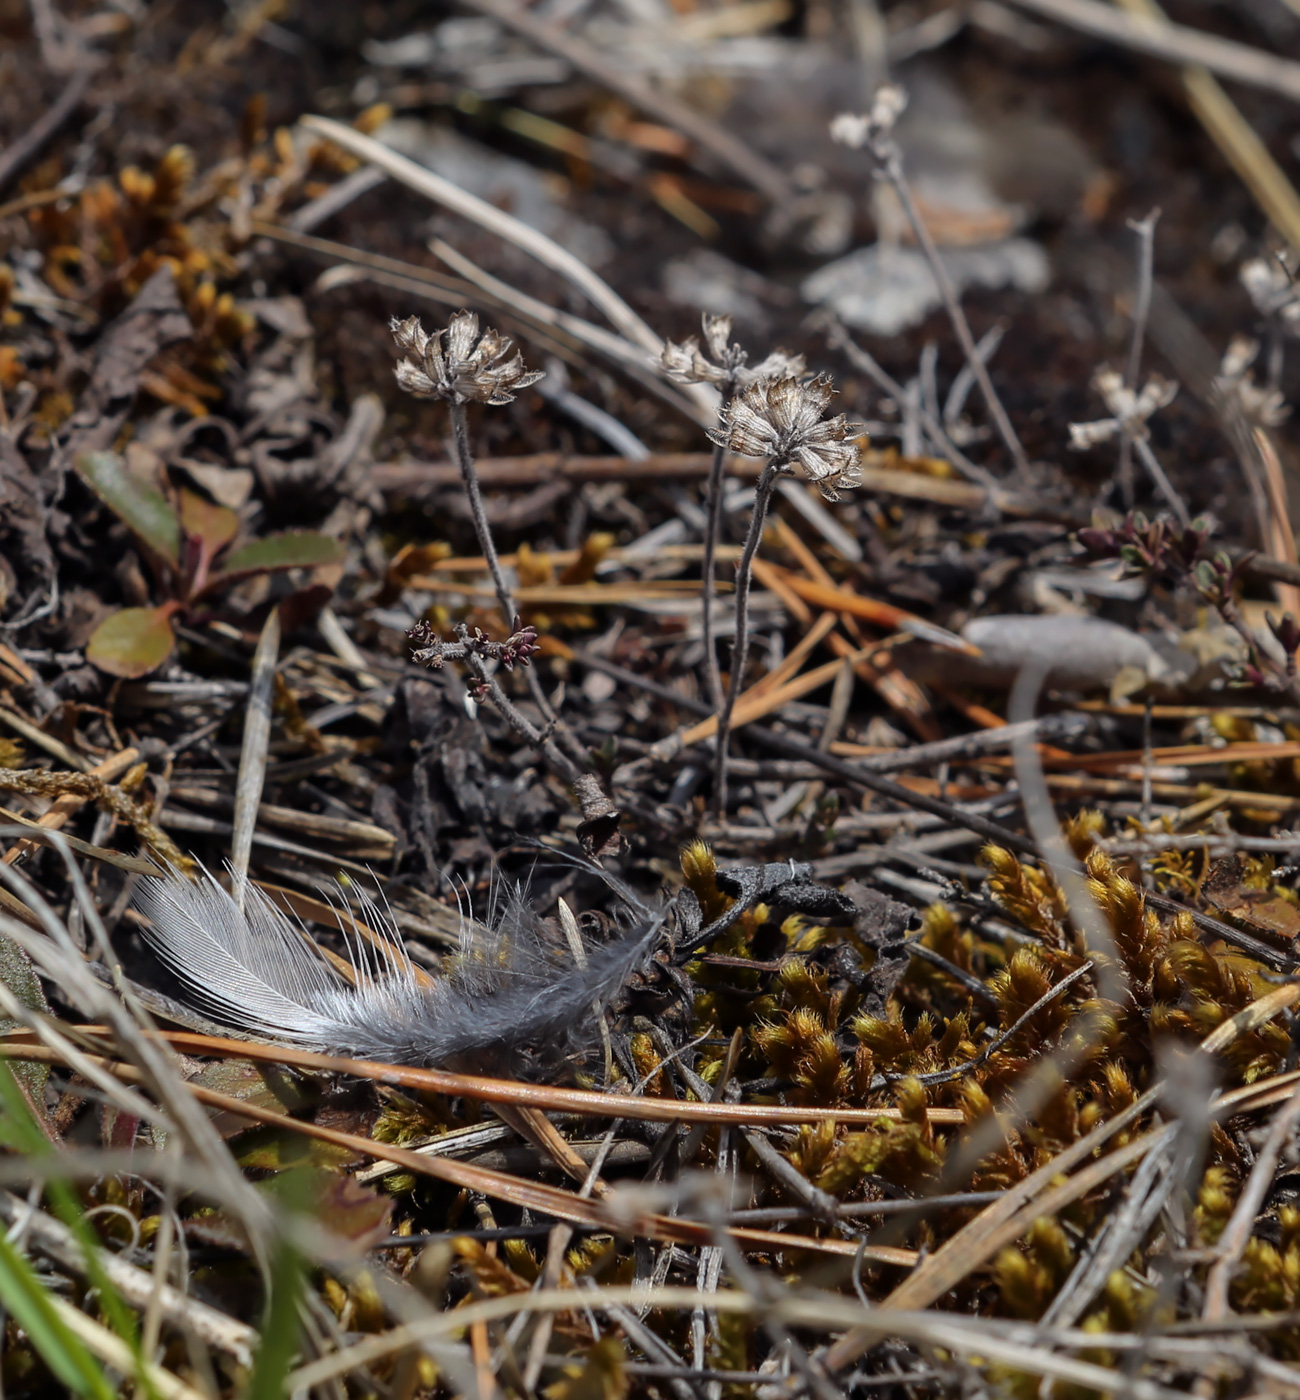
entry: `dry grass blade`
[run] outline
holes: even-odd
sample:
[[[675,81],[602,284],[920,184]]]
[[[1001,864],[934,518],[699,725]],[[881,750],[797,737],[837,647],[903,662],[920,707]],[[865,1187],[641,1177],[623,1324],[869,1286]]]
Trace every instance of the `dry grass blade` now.
[[[508,0],[467,0],[471,7],[496,19],[532,41],[566,59],[583,72],[649,114],[678,129],[731,168],[776,204],[791,198],[791,186],[783,171],[727,130],[672,95],[653,88],[615,65],[595,48]]]
[[[250,1365],[258,1338],[256,1330],[196,1298],[188,1296],[108,1250],[100,1250],[96,1257],[96,1265],[131,1306],[140,1310],[155,1305],[168,1325],[194,1334],[201,1342],[232,1357],[241,1367]],[[12,1228],[21,1222],[29,1245],[80,1277],[87,1273],[86,1260],[79,1242],[69,1229],[47,1213],[29,1210],[27,1204],[8,1192],[0,1192],[0,1219]]]
[[[1097,1148],[1159,1103],[1160,1087],[1148,1090],[1123,1111],[1099,1125],[1007,1192],[949,1239],[885,1300],[884,1307],[902,1309],[923,1308],[933,1304],[1008,1241],[1016,1238],[1054,1201],[1059,1208],[1141,1157],[1163,1140],[1167,1130],[1152,1131],[1054,1188],[1054,1181],[1087,1160]],[[1239,1036],[1273,1018],[1300,1000],[1300,986],[1285,986],[1276,989],[1226,1021],[1202,1041],[1197,1052],[1205,1057],[1218,1053]],[[832,1346],[826,1362],[835,1370],[849,1364],[871,1343],[871,1336],[862,1331],[849,1333]],[[1234,1104],[1226,1099],[1215,1104],[1221,1112]]]
[[[46,1294],[47,1301],[65,1328],[84,1344],[91,1354],[124,1377],[138,1377],[147,1392],[151,1391],[163,1400],[209,1400],[208,1396],[183,1381],[172,1372],[149,1360],[138,1358],[130,1346],[114,1332],[55,1294]]]
[[[1268,149],[1215,78],[1207,58],[1220,57],[1226,52],[1236,53],[1221,39],[1204,36],[1204,47],[1197,46],[1203,57],[1188,60],[1183,75],[1184,86],[1195,114],[1272,223],[1293,247],[1300,247],[1300,195]],[[1116,4],[1135,18],[1134,32],[1150,35],[1171,27],[1156,0],[1116,0]],[[1259,74],[1261,59],[1266,67],[1282,61],[1249,49],[1244,71]],[[1300,65],[1291,64],[1291,80],[1300,92]],[[1087,0],[1070,0],[1075,5]]]
[[[1189,26],[1172,23],[1155,9],[1129,6],[1130,15],[1120,14],[1101,0],[1010,0],[1013,4],[1091,35],[1176,64],[1200,66],[1224,78],[1300,101],[1300,63]]]
[[[295,1118],[245,1099],[241,1099],[189,1083],[186,1088],[197,1103],[357,1153],[384,1160],[411,1172],[501,1200],[569,1222],[632,1236],[640,1235],[683,1244],[707,1243],[713,1236],[713,1225],[660,1214],[631,1201],[609,1200],[599,1202],[556,1188],[471,1164],[428,1155]],[[739,1242],[760,1249],[804,1250],[853,1257],[860,1251],[857,1242],[838,1238],[826,1239],[735,1226],[729,1233]],[[915,1251],[884,1246],[867,1246],[866,1259],[906,1267],[917,1260]],[[133,1066],[104,1059],[88,1062],[129,1082],[145,1082],[145,1076]],[[17,1051],[4,1044],[5,1057],[62,1063],[62,1055],[27,1046]],[[587,1165],[580,1164],[584,1177]]]
[[[126,856],[120,852],[82,840],[64,833],[59,833],[72,850],[96,860],[134,874],[157,874],[158,864],[136,857]],[[15,863],[7,858],[19,855],[43,845],[53,845],[53,829],[0,806],[0,821],[31,829],[32,834],[23,836],[6,854],[5,864]]]
[[[826,1110],[792,1105],[715,1104],[598,1092],[436,1070],[345,1059],[279,1046],[206,1036],[190,1032],[160,1033],[159,1042],[188,1054],[249,1059],[259,1063],[281,1064],[311,1072],[351,1075],[381,1084],[484,1101],[599,1117],[623,1117],[646,1121],[761,1126],[816,1124],[832,1118],[838,1123],[857,1125],[899,1120],[898,1108]],[[966,1120],[961,1109],[930,1108],[930,1122],[957,1126]],[[20,1054],[15,1043],[9,1053]]]
[[[1210,1323],[1220,1322],[1227,1315],[1229,1286],[1255,1227],[1258,1214],[1268,1193],[1273,1187],[1280,1159],[1300,1119],[1300,1095],[1294,1095],[1276,1115],[1240,1195],[1232,1216],[1218,1243],[1218,1255],[1206,1279],[1203,1321]]]
[[[871,1342],[897,1336],[922,1346],[946,1348],[967,1356],[1108,1393],[1116,1386],[1116,1373],[1107,1367],[1054,1354],[1028,1337],[1004,1338],[989,1320],[891,1310],[876,1317],[859,1305],[834,1294],[789,1294],[773,1299],[761,1299],[751,1293],[735,1290],[714,1293],[679,1287],[642,1288],[616,1286],[582,1291],[555,1289],[472,1302],[457,1311],[393,1329],[383,1336],[364,1340],[337,1355],[300,1368],[291,1379],[299,1389],[343,1375],[393,1353],[453,1333],[477,1323],[503,1319],[520,1312],[568,1312],[584,1306],[643,1307],[688,1311],[703,1305],[723,1313],[746,1315],[763,1314],[787,1325],[819,1331],[858,1324],[870,1329]],[[1131,1375],[1125,1379],[1125,1392],[1134,1400],[1177,1400],[1181,1392]],[[1097,1345],[1090,1336],[1081,1332],[1070,1335],[1071,1343],[1082,1348]]]
[[[279,607],[273,607],[267,617],[253,658],[239,767],[234,794],[234,812],[230,859],[236,901],[242,909],[249,863],[265,775],[266,761],[270,740],[272,705],[281,634]]]
[[[81,754],[10,708],[0,704],[0,722],[19,734],[24,738],[58,759],[67,767],[80,772],[88,772],[93,765]]]
[[[373,164],[426,197],[471,220],[527,252],[557,272],[586,295],[629,340],[656,356],[662,347],[662,339],[583,262],[534,229],[389,148],[382,143],[332,119],[315,116],[302,117],[302,125],[354,155]]]

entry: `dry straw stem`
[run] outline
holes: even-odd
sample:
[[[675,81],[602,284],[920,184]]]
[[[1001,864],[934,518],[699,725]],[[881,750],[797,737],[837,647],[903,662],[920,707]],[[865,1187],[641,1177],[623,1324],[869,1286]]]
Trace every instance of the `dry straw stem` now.
[[[240,761],[235,790],[231,861],[235,900],[239,907],[243,907],[246,880],[269,750],[273,693],[281,639],[281,627],[278,606],[273,606],[266,619],[253,657],[242,740]]]
[[[1206,55],[1190,61],[1183,71],[1183,82],[1193,111],[1276,229],[1294,247],[1300,248],[1300,196],[1264,144],[1213,75]],[[1116,0],[1116,4],[1127,12],[1135,29],[1149,34],[1172,28],[1156,0]],[[1231,53],[1237,47],[1217,37],[1199,36],[1214,54]],[[1291,72],[1300,77],[1300,65],[1289,63]],[[1265,60],[1271,57],[1248,49],[1249,54]],[[1124,18],[1108,11],[1115,20]],[[1296,91],[1286,94],[1295,98]]]
[[[88,759],[39,727],[22,715],[0,704],[0,723],[5,725],[70,768],[82,772],[87,772],[93,765]]]
[[[709,1291],[680,1287],[647,1288],[636,1285],[583,1290],[547,1289],[472,1302],[456,1310],[403,1325],[301,1367],[288,1378],[290,1394],[305,1395],[308,1389],[413,1347],[418,1347],[456,1334],[476,1324],[503,1320],[522,1313],[574,1312],[620,1308],[690,1311],[702,1307],[720,1313],[745,1316],[817,1332],[856,1326],[869,1336],[867,1345],[896,1336],[921,1347],[936,1347],[980,1361],[1105,1393],[1121,1390],[1132,1400],[1184,1400],[1182,1392],[1096,1364],[1060,1355],[1045,1348],[1032,1328],[985,1318],[966,1318],[948,1314],[891,1311],[875,1315],[856,1302],[835,1294],[785,1291],[767,1299],[745,1291]],[[1053,1343],[1092,1350],[1105,1341],[1090,1332],[1060,1330],[1052,1334]]]
[[[369,161],[418,193],[476,223],[532,255],[578,288],[610,321],[628,339],[657,357],[663,346],[660,337],[603,281],[578,259],[550,239],[499,209],[370,137],[332,119],[307,114],[301,120],[301,124],[363,160]]]
[[[723,1103],[713,1104],[591,1091],[329,1056],[290,1048],[183,1032],[152,1032],[149,1039],[183,1053],[285,1065],[310,1072],[349,1075],[376,1083],[493,1103],[503,1103],[602,1118],[619,1117],[647,1121],[759,1126],[814,1125],[833,1117],[837,1123],[861,1125],[902,1118],[897,1108],[828,1110],[797,1106]],[[960,1109],[930,1108],[929,1121],[937,1125],[959,1126],[967,1120]],[[25,1037],[11,1035],[0,1042],[11,1057],[18,1058],[26,1049]],[[85,1027],[79,1033],[103,1036],[103,1028]]]
[[[1159,1103],[1164,1085],[1157,1084],[1112,1118],[1105,1121],[1007,1191],[932,1254],[882,1302],[882,1310],[928,1308],[988,1260],[1008,1241],[1003,1232],[1009,1220],[1018,1218],[1020,1234],[1041,1213],[1059,1177],[1088,1161],[1096,1150]],[[1263,1024],[1300,1001],[1300,984],[1276,988],[1218,1026],[1198,1047],[1196,1053],[1208,1058],[1219,1053],[1240,1036]],[[1154,1130],[1137,1140],[1144,1147],[1131,1158],[1115,1152],[1084,1170],[1101,1173],[1086,1189],[1090,1189],[1161,1142],[1165,1130]],[[849,1364],[873,1343],[874,1336],[859,1328],[833,1344],[826,1361],[835,1370]],[[1210,1109],[1215,1118],[1243,1111],[1252,1098],[1262,1097],[1258,1085],[1218,1097]],[[1078,1197],[1069,1194],[1069,1179],[1058,1188],[1064,1194],[1057,1201],[1057,1208]]]
[[[195,1103],[398,1165],[405,1170],[576,1224],[600,1228],[631,1236],[644,1236],[681,1244],[709,1243],[715,1231],[711,1225],[637,1208],[624,1216],[616,1198],[601,1204],[558,1188],[463,1162],[431,1156],[298,1119],[263,1106],[190,1083],[186,1086]],[[727,1232],[739,1242],[759,1250],[797,1249],[852,1257],[859,1251],[855,1241],[840,1239],[822,1239],[737,1226]],[[916,1251],[871,1245],[865,1257],[877,1262],[908,1266],[916,1262]],[[12,1056],[5,1044],[0,1055],[46,1063],[60,1063],[60,1058],[34,1046]],[[131,1082],[143,1082],[143,1075],[133,1066],[104,1059],[99,1066]]]
[[[1294,565],[1300,560],[1291,524],[1287,487],[1283,468],[1271,436],[1264,427],[1255,427],[1252,436],[1264,468],[1264,484],[1270,508],[1266,539],[1273,554]],[[1281,583],[1277,590],[1278,599],[1283,608],[1300,619],[1300,587],[1293,583]]]
[[[1203,67],[1218,76],[1300,101],[1300,63],[1195,28],[1171,22],[1153,8],[1124,5],[1131,13],[1124,15],[1100,0],[1009,0],[1013,4],[1084,33],[1176,64]]]
[[[1289,1102],[1276,1114],[1265,1142],[1259,1152],[1229,1221],[1218,1243],[1218,1256],[1206,1279],[1203,1321],[1210,1323],[1222,1321],[1229,1311],[1228,1294],[1230,1284],[1255,1227],[1257,1218],[1266,1197],[1273,1186],[1280,1159],[1300,1119],[1300,1095],[1293,1095]]]
[[[469,7],[490,16],[532,42],[566,60],[585,75],[626,99],[635,107],[677,129],[778,205],[792,198],[792,191],[784,172],[731,133],[668,92],[655,88],[618,66],[618,62],[571,33],[559,29],[511,0],[466,0]]]
[[[162,1400],[210,1400],[203,1392],[195,1389],[161,1366],[136,1354],[116,1333],[48,1290],[43,1295],[44,1304],[54,1310],[62,1324],[100,1361],[125,1377],[138,1378],[147,1395],[151,1391]]]
[[[257,1333],[253,1328],[182,1292],[107,1249],[95,1252],[95,1266],[134,1309],[157,1308],[163,1320],[180,1331],[188,1332],[206,1345],[233,1358],[238,1365],[249,1366],[257,1344]],[[0,1192],[0,1220],[10,1227],[20,1224],[31,1247],[79,1277],[87,1276],[87,1262],[80,1240],[65,1226],[44,1211],[30,1209],[28,1203],[6,1191]]]

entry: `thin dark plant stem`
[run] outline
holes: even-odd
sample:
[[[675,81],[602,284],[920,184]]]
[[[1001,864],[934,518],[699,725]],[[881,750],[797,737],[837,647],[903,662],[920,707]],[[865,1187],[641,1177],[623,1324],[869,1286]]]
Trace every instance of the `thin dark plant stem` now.
[[[573,786],[582,776],[581,771],[558,746],[554,740],[538,729],[511,702],[495,678],[489,674],[480,657],[470,653],[465,660],[482,688],[484,695],[511,728],[540,752],[557,775]]]
[[[479,544],[485,558],[502,612],[507,632],[512,628],[516,612],[516,607],[500,563],[487,517],[481,489],[469,442],[467,414],[464,404],[450,400],[449,409],[451,419],[453,452],[462,478]]]
[[[917,206],[910,186],[904,174],[901,153],[892,136],[875,142],[871,150],[876,159],[878,177],[886,180],[894,190],[935,278],[937,286],[971,372],[977,383],[998,433],[1011,456],[1015,468],[1023,473],[1029,469],[1029,460],[993,384],[944,263]]]
[[[464,403],[449,400],[453,453],[460,471],[477,537],[493,582],[507,633],[516,625],[517,609],[498,556],[487,516],[478,475],[469,443],[468,420]],[[560,720],[546,695],[536,674],[528,670],[525,678],[532,699],[573,763],[584,769],[588,766],[588,757]]]
[[[772,495],[786,463],[773,460],[765,467],[758,480],[750,527],[737,568],[735,591],[736,629],[732,652],[730,676],[725,700],[718,716],[715,763],[714,806],[720,816],[726,812],[727,761],[729,730],[736,701],[743,683],[749,645],[749,597],[753,563],[761,538]]]
[[[981,485],[988,493],[988,508],[996,509],[1001,487],[991,473],[971,460],[952,442],[943,425],[921,403],[917,406],[920,423],[933,444],[964,477]],[[902,404],[907,392],[867,351],[853,341],[845,327],[837,320],[832,319],[827,322],[826,339],[832,349],[840,350],[854,367],[865,373],[898,404]]]
[[[702,576],[703,640],[706,674],[710,697],[715,710],[721,710],[724,701],[714,627],[713,606],[715,598],[716,552],[721,529],[724,471],[728,449],[723,445],[715,443],[707,483],[707,519],[703,543]],[[719,415],[720,422],[734,394],[734,385],[724,385]]]
[[[1160,493],[1165,499],[1183,527],[1191,525],[1191,516],[1187,506],[1172,484],[1146,438],[1142,437],[1133,437],[1132,441],[1134,449]]]

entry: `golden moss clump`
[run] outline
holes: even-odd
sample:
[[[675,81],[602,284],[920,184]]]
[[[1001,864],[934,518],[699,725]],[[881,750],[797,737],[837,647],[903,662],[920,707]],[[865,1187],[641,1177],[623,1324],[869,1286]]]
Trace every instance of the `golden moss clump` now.
[[[1073,1266],[1074,1252],[1067,1235],[1056,1219],[1040,1218],[1032,1225],[1022,1248],[1010,1247],[1001,1251],[995,1262],[994,1272],[1000,1290],[1002,1307],[1014,1317],[1035,1321],[1040,1318]]]
[[[1131,1109],[1156,1081],[1160,1039],[1195,1043],[1275,986],[1264,967],[1223,944],[1207,944],[1190,910],[1168,918],[1150,905],[1136,879],[1098,844],[1104,825],[1097,814],[1082,814],[1065,833],[1086,869],[1088,891],[1109,928],[1108,940],[1081,932],[1051,874],[996,846],[985,849],[989,890],[1016,932],[989,931],[942,903],[926,909],[916,941],[938,956],[892,967],[851,931],[809,930],[793,919],[775,930],[763,905],[746,912],[717,944],[727,965],[698,962],[695,1031],[712,1042],[699,1056],[706,1079],[715,1072],[724,1038],[738,1025],[746,1031],[739,1074],[765,1081],[785,1103],[823,1107],[827,1118],[777,1142],[795,1172],[839,1199],[871,1198],[882,1189],[923,1196],[927,1190],[1005,1190],[1052,1163],[1098,1126]],[[974,1305],[992,1288],[998,1312],[1026,1320],[1040,1319],[1111,1212],[1121,1182],[1109,1181],[1034,1227],[957,1288]],[[1258,1233],[1245,1252],[1231,1299],[1241,1310],[1300,1308],[1300,1209],[1287,1208],[1273,1233]],[[1170,1246],[1160,1225],[1112,1275],[1080,1325],[1095,1333],[1139,1327],[1159,1301],[1142,1281],[1152,1267],[1146,1251]],[[1209,1131],[1206,1168],[1195,1206],[1195,1245],[1209,1249],[1230,1217],[1237,1183],[1248,1169],[1236,1136],[1217,1123]],[[1239,1032],[1219,1058],[1233,1084],[1277,1072],[1286,1060],[1286,1028],[1272,1022]],[[709,848],[697,842],[682,853],[682,874],[709,922],[730,907]],[[919,1249],[943,1244],[952,1219],[970,1213],[951,1209],[910,1225],[894,1239]],[[837,1108],[895,1104],[899,1115],[859,1129],[835,1123]],[[852,945],[864,975],[845,979],[824,947],[838,938]],[[1006,1111],[1008,1094],[1031,1076],[1037,1088],[1029,1121]],[[1141,1115],[1110,1136],[1102,1153],[1122,1148],[1151,1130],[1153,1118]],[[959,1178],[960,1144],[979,1131],[983,1147]],[[1008,1371],[1000,1394],[1038,1393]],[[957,1109],[962,1124],[954,1128],[931,1112]]]
[[[1231,1173],[1224,1166],[1212,1165],[1205,1171],[1199,1191],[1194,1216],[1198,1240],[1205,1246],[1213,1246],[1217,1243],[1231,1216],[1235,1201],[1235,1184]]]
[[[808,1006],[797,1006],[784,1015],[782,1023],[754,1030],[752,1038],[754,1045],[766,1058],[777,1074],[792,1081],[795,1086],[792,1101],[817,1105],[838,1103],[848,1086],[850,1071],[823,1014]]]
[[[696,840],[684,848],[681,854],[681,870],[687,885],[700,903],[704,924],[712,923],[724,913],[732,901],[719,890],[716,881],[717,867],[712,851],[704,841]]]
[[[850,1192],[866,1175],[876,1175],[918,1194],[923,1193],[926,1183],[935,1180],[944,1160],[944,1144],[936,1135],[927,1113],[927,1096],[924,1086],[913,1077],[902,1081],[896,1086],[897,1104],[902,1120],[884,1122],[860,1132],[845,1134],[815,1181],[819,1188],[837,1196]]]
[[[1013,918],[1038,935],[1052,948],[1064,945],[1067,911],[1064,895],[1049,872],[1025,864],[1003,847],[988,845],[981,851],[981,860],[989,869],[988,885],[993,896]]]
[[[1230,1291],[1233,1306],[1244,1313],[1294,1311],[1300,1304],[1300,1207],[1289,1203],[1276,1211],[1276,1242],[1255,1233],[1248,1241]],[[1300,1339],[1295,1339],[1288,1350],[1293,1355],[1300,1350]]]

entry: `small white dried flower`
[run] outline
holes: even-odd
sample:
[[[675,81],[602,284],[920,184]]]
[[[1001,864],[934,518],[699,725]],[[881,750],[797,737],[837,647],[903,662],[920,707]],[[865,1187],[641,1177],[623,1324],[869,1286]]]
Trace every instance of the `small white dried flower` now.
[[[1291,410],[1280,390],[1257,385],[1251,368],[1260,350],[1259,342],[1248,337],[1236,336],[1230,342],[1221,362],[1219,373],[1215,379],[1215,387],[1222,394],[1235,400],[1247,421],[1261,427],[1278,427],[1289,417]]]
[[[822,416],[835,390],[829,377],[823,375],[806,382],[793,378],[759,380],[746,387],[725,410],[719,428],[709,433],[714,442],[740,455],[767,458],[782,468],[798,468],[831,500],[837,500],[839,491],[860,485],[860,452],[855,439],[865,432],[864,425],[850,421],[844,414],[826,420]]]
[[[730,358],[739,357],[742,363],[746,353],[731,341],[732,329],[732,319],[726,314],[712,314],[705,312],[702,316],[702,333],[711,358],[716,364],[723,364]]]
[[[746,352],[731,340],[732,323],[730,317],[705,313],[702,318],[702,331],[707,352],[701,350],[698,340],[693,336],[680,343],[666,341],[660,356],[659,367],[671,379],[680,383],[734,383],[747,358]]]
[[[452,316],[447,328],[431,335],[425,332],[417,316],[389,322],[396,344],[408,357],[398,362],[394,372],[400,387],[418,397],[435,397],[462,404],[473,400],[497,406],[510,403],[517,392],[541,380],[544,372],[527,370],[520,353],[510,354],[513,342],[490,327],[480,334],[478,316],[463,310]]]
[[[1279,258],[1257,257],[1244,262],[1239,271],[1239,278],[1257,310],[1264,316],[1275,316],[1293,330],[1300,326],[1300,291],[1290,270]]]
[[[1088,423],[1073,423],[1069,425],[1071,449],[1085,450],[1110,440],[1122,432],[1127,432],[1130,438],[1146,438],[1148,434],[1147,422],[1154,413],[1172,402],[1178,391],[1177,383],[1154,374],[1137,395],[1124,382],[1123,376],[1111,367],[1104,366],[1094,375],[1093,386],[1102,398],[1111,416]]]
[[[842,113],[833,119],[830,125],[830,135],[835,142],[853,149],[860,149],[890,137],[898,120],[906,108],[908,99],[905,90],[896,84],[886,82],[877,88],[870,111],[865,114]]]
[[[701,319],[705,347],[702,351],[696,336],[679,343],[668,341],[660,355],[659,367],[669,378],[681,383],[710,383],[741,388],[763,379],[778,378],[797,378],[806,372],[804,357],[780,351],[773,352],[757,365],[747,367],[747,353],[737,344],[731,341],[732,325],[730,316],[705,314]]]

